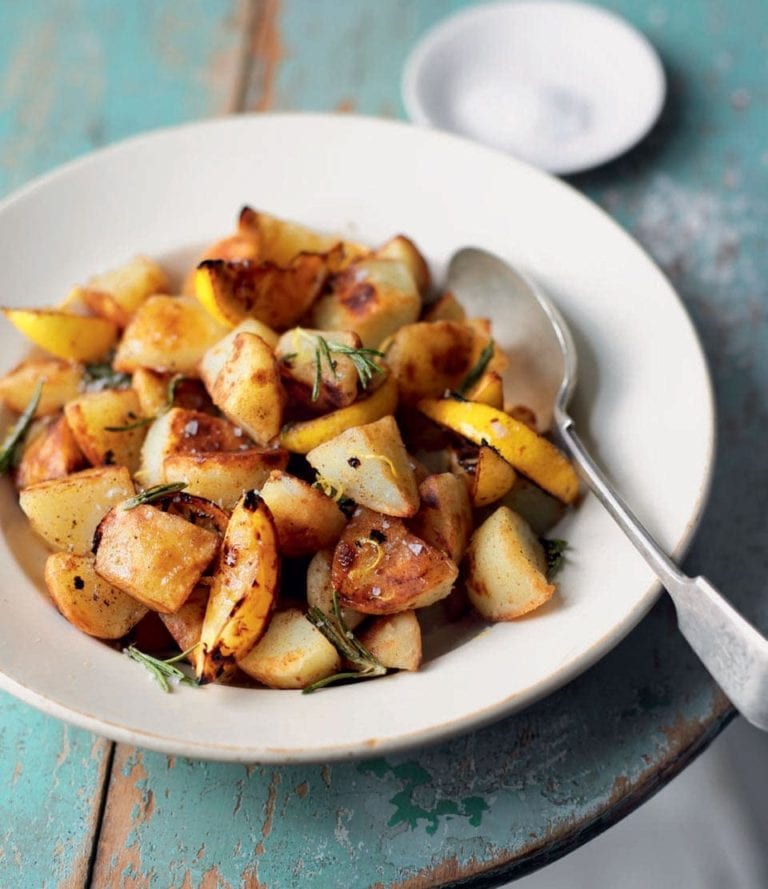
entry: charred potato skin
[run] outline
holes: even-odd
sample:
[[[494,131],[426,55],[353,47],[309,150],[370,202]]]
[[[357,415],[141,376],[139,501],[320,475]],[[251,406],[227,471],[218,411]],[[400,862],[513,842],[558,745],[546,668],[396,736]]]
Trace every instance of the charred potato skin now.
[[[112,584],[156,611],[166,613],[177,611],[190,595],[219,548],[219,536],[176,515],[166,513],[152,505],[145,504],[130,508],[120,505],[112,509],[101,522],[95,535],[96,571]]]
[[[95,572],[93,556],[61,552],[50,554],[46,562],[45,573],[46,585],[56,607],[65,618],[82,632],[101,639],[118,639],[124,636],[144,617],[148,609],[130,596],[112,586]]]

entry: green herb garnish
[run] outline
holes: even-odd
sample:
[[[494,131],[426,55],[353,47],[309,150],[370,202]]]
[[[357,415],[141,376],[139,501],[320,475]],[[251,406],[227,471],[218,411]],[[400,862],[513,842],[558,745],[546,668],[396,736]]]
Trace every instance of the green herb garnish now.
[[[303,689],[303,694],[308,694],[333,683],[348,680],[363,680],[385,675],[387,670],[355,636],[345,624],[338,601],[338,593],[333,591],[332,614],[328,615],[320,609],[314,606],[309,609],[307,619],[316,626],[346,660],[358,666],[360,670],[339,672],[316,682]]]
[[[132,412],[128,412],[127,416],[132,419],[127,423],[123,425],[103,427],[105,431],[116,432],[120,432],[127,431],[143,427],[154,422],[155,417],[138,417]]]
[[[547,580],[551,580],[555,576],[562,567],[565,557],[565,552],[569,546],[568,542],[562,539],[549,539],[541,537],[540,541],[543,547],[547,566],[546,573]]]
[[[150,425],[158,418],[166,413],[173,407],[175,398],[176,390],[179,384],[186,377],[182,374],[175,374],[168,382],[166,398],[166,403],[158,414],[154,416],[142,417],[137,417],[131,412],[127,413],[129,418],[136,418],[123,425],[103,427],[105,431],[116,432],[128,431]]]
[[[322,363],[324,359],[336,378],[337,377],[336,362],[333,358],[333,354],[342,355],[350,358],[356,369],[362,388],[366,390],[375,374],[383,373],[384,369],[376,363],[375,358],[383,357],[383,353],[375,349],[357,348],[335,343],[330,343],[321,336],[315,337],[317,344],[315,351],[315,376],[311,399],[316,402],[319,397],[322,378]]]
[[[495,344],[491,339],[483,349],[475,365],[471,368],[458,388],[458,395],[466,395],[477,383],[482,377],[485,372],[490,361],[494,354]]]
[[[39,380],[28,405],[8,433],[0,446],[0,473],[4,474],[17,465],[20,454],[20,448],[32,422],[40,400],[43,387],[43,380]]]
[[[166,398],[166,404],[162,412],[163,413],[167,413],[174,405],[175,398],[178,385],[186,378],[184,374],[178,373],[172,376],[168,383]]]
[[[131,645],[123,649],[123,653],[133,660],[145,667],[152,675],[164,693],[168,693],[172,690],[170,680],[176,680],[180,683],[197,687],[200,683],[194,678],[189,676],[175,665],[189,655],[200,643],[198,642],[186,650],[168,659],[159,659],[143,652]]]
[[[83,381],[87,389],[91,391],[100,391],[104,389],[122,389],[131,386],[131,378],[129,374],[115,371],[109,361],[86,364],[84,368]]]
[[[135,508],[141,505],[149,504],[182,491],[187,486],[185,482],[179,482],[175,483],[163,484],[150,487],[124,502],[121,507],[126,510]]]

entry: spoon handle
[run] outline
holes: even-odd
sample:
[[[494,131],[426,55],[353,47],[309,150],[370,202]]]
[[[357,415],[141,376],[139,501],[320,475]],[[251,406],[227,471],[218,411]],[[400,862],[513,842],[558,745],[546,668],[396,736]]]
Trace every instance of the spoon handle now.
[[[761,729],[768,731],[768,640],[735,610],[710,582],[703,577],[692,578],[684,574],[668,556],[627,505],[589,453],[576,432],[571,417],[561,415],[557,420],[560,435],[587,484],[627,535],[668,591],[677,609],[679,629],[717,682],[746,719]]]

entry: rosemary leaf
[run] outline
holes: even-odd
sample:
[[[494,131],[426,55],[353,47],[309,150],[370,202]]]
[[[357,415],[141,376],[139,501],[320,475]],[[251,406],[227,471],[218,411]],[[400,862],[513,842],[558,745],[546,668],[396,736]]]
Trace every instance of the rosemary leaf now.
[[[146,489],[123,503],[122,508],[126,510],[154,502],[182,491],[186,486],[185,482],[174,483],[157,485]]]
[[[546,576],[549,581],[558,573],[562,566],[565,558],[565,552],[569,546],[568,542],[562,539],[550,539],[541,537],[540,541],[543,547],[547,566]]]
[[[127,431],[143,427],[152,424],[156,418],[154,417],[140,417],[123,425],[103,427],[104,431],[117,432]]]
[[[165,408],[161,413],[167,413],[174,405],[175,398],[178,385],[186,378],[184,374],[178,373],[172,376],[168,383]]]
[[[0,474],[4,474],[16,465],[22,443],[31,424],[40,401],[43,385],[42,378],[37,384],[29,403],[14,425],[8,432],[0,448]]]
[[[84,365],[83,383],[88,391],[100,391],[106,389],[120,389],[129,387],[131,383],[131,375],[115,371],[109,361],[93,363]]]
[[[482,351],[475,365],[471,368],[458,388],[458,395],[465,395],[474,387],[484,374],[489,363],[494,354],[495,344],[493,340],[490,340]]]
[[[164,693],[168,693],[172,690],[170,680],[176,680],[181,683],[199,687],[197,680],[189,676],[175,665],[189,655],[200,643],[198,642],[186,650],[168,659],[159,659],[143,652],[131,645],[123,649],[123,653],[133,660],[145,667],[152,675]]]
[[[323,336],[316,336],[317,346],[315,350],[315,378],[311,397],[313,402],[319,398],[322,379],[322,362],[324,358],[334,375],[338,378],[337,363],[333,358],[333,354],[349,357],[355,367],[361,385],[364,390],[368,388],[375,374],[384,373],[384,369],[373,359],[383,357],[383,353],[375,349],[361,348],[354,348],[343,344],[329,343]]]

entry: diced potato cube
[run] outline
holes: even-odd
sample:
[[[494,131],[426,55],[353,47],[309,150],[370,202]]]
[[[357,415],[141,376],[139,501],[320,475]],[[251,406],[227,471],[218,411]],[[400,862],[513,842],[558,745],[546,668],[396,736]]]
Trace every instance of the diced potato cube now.
[[[361,259],[330,278],[330,292],[321,296],[313,306],[310,315],[312,327],[328,330],[351,330],[357,333],[365,347],[375,348],[387,337],[404,325],[416,322],[420,311],[422,301],[409,268],[403,262],[387,259]]]
[[[195,298],[157,295],[150,297],[141,304],[126,329],[118,347],[113,364],[116,370],[130,373],[142,366],[162,372],[182,373],[191,376],[197,376],[198,365],[205,352],[227,333],[227,329],[214,320]]]
[[[93,556],[59,552],[48,556],[45,569],[45,579],[48,590],[57,608],[66,619],[81,631],[102,639],[119,639],[131,630],[147,612],[146,607],[124,592],[112,586],[95,572]]]
[[[37,483],[22,490],[19,499],[21,508],[28,517],[33,528],[53,549],[83,554],[91,551],[95,530],[106,513],[116,504],[134,495],[134,487],[129,470],[122,466],[89,469],[58,479]]]
[[[240,333],[235,338],[225,362],[214,378],[209,377],[203,363],[204,380],[214,402],[231,421],[246,430],[258,444],[267,445],[279,434],[282,423],[285,396],[280,377],[280,370],[269,346],[257,335],[249,333]]]
[[[223,368],[231,354],[236,337],[241,333],[250,333],[258,336],[272,349],[276,348],[279,336],[266,325],[256,319],[248,318],[239,324],[209,349],[207,350],[200,363],[200,374],[210,390],[219,373]]]
[[[137,309],[150,295],[168,293],[168,279],[161,267],[145,256],[138,256],[118,268],[91,278],[83,291],[85,301],[94,313],[110,320],[122,327],[126,326]]]
[[[106,389],[98,392],[86,393],[71,401],[65,407],[65,416],[77,444],[92,465],[125,465],[132,471],[138,468],[141,448],[146,432],[146,426],[134,426],[142,415],[137,394],[131,389]]]
[[[271,473],[260,492],[262,498],[271,512],[277,531],[280,550],[283,555],[290,557],[313,554],[319,550],[334,545],[343,531],[347,520],[335,501],[313,486],[285,472],[276,471]]]
[[[448,595],[458,575],[458,568],[446,553],[431,546],[408,531],[402,520],[381,515],[366,509],[358,508],[335,549],[332,567],[332,584],[339,594],[339,604],[367,614],[389,614],[430,605]]]
[[[428,264],[414,242],[404,235],[400,234],[392,238],[379,248],[374,254],[377,259],[384,259],[397,260],[403,263],[411,273],[420,294],[423,298],[429,291],[431,280]]]
[[[148,504],[127,508],[122,505],[113,508],[99,525],[96,555],[96,570],[104,579],[154,610],[163,613],[176,612],[189,596],[217,552],[220,540],[218,535]]]
[[[546,577],[546,560],[542,546],[525,521],[508,507],[501,506],[474,532],[466,557],[467,593],[472,604],[482,616],[491,621],[512,620],[539,607],[550,599],[555,590],[555,585],[549,583]]]
[[[87,462],[72,433],[64,415],[49,418],[43,431],[28,443],[24,450],[16,474],[16,486],[21,489],[42,481],[61,478],[85,467]]]
[[[200,649],[199,643],[210,589],[206,586],[201,585],[196,587],[187,599],[175,613],[159,614],[159,618],[181,650],[185,651],[197,645],[187,656],[187,660],[196,668]]]
[[[422,643],[420,626],[414,611],[404,611],[399,613],[375,618],[370,625],[360,635],[359,640],[383,666],[392,669],[414,671],[418,670],[422,659]]]
[[[331,569],[333,557],[333,549],[318,550],[311,560],[308,567],[306,585],[308,606],[317,608],[328,616],[333,616],[333,587],[331,575]],[[352,630],[366,619],[366,615],[347,608],[341,608],[342,619],[347,627]]]
[[[251,677],[271,688],[292,689],[304,688],[339,671],[341,667],[341,658],[334,647],[313,624],[309,622],[301,611],[292,608],[274,614],[266,632],[249,654],[238,660],[238,666]]]
[[[74,398],[79,394],[83,371],[82,365],[53,358],[51,359],[30,359],[23,362],[10,372],[0,379],[0,398],[11,410],[21,413],[30,402],[38,383],[42,378],[43,384],[39,403],[35,412],[36,417],[53,413],[61,409],[66,402]]]
[[[440,473],[426,478],[419,486],[421,505],[418,513],[408,522],[408,526],[417,537],[446,552],[457,565],[463,556],[471,535],[473,524],[473,514],[466,486],[462,480],[451,473]]]
[[[419,500],[412,462],[404,447],[396,422],[392,416],[386,416],[376,422],[351,428],[307,453],[307,460],[319,474],[345,496],[366,507],[392,516],[412,516],[418,511]]]

